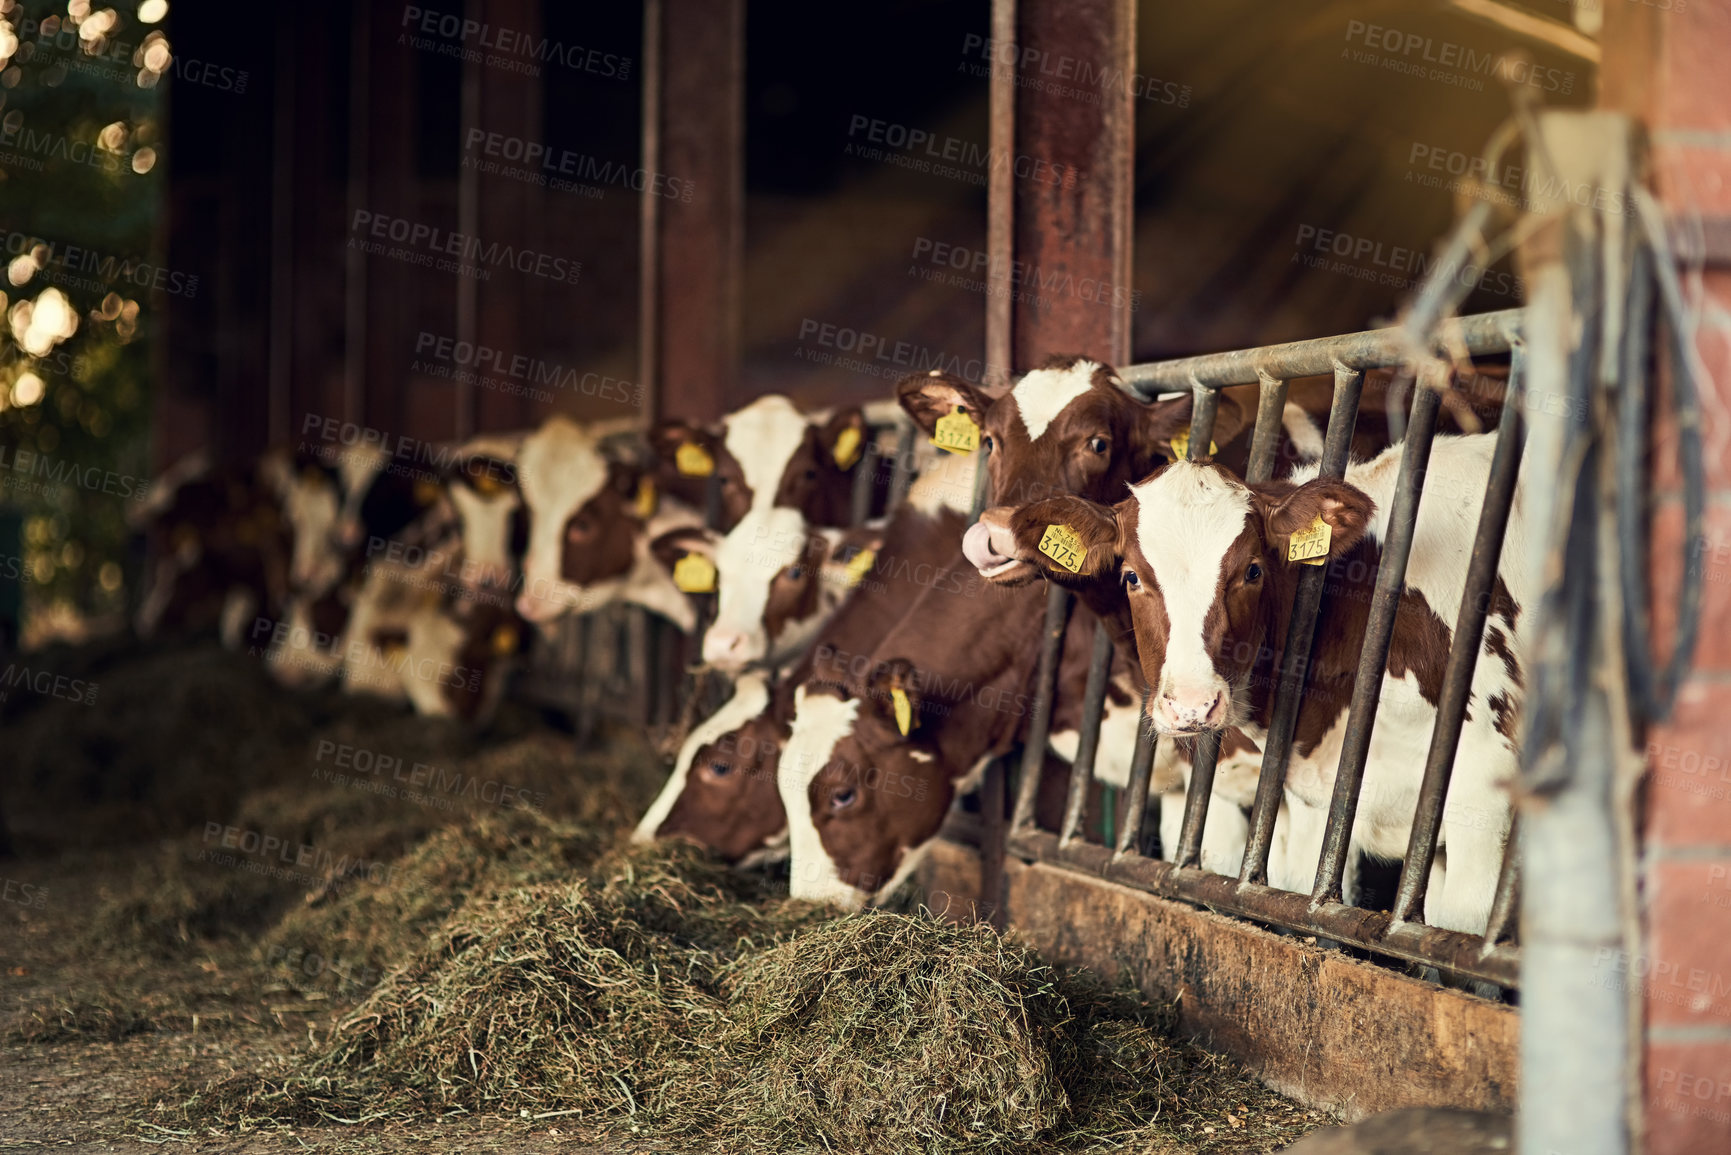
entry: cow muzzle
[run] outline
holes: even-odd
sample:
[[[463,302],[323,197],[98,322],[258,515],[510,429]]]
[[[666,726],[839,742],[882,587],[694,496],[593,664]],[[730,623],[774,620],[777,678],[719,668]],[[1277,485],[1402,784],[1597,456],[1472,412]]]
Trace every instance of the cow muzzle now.
[[[724,672],[737,672],[750,663],[762,659],[765,647],[760,636],[750,632],[713,627],[705,633],[702,652],[704,662]]]
[[[992,516],[999,511],[992,510],[985,513],[964,535],[962,545],[964,555],[983,578],[996,584],[1009,585],[1022,584],[1036,575],[1034,567],[1015,557],[1015,540],[1006,520]]]
[[[1187,686],[1165,685],[1152,706],[1152,720],[1159,732],[1177,735],[1191,735],[1224,727],[1229,708],[1229,696],[1225,688],[1218,684]]]

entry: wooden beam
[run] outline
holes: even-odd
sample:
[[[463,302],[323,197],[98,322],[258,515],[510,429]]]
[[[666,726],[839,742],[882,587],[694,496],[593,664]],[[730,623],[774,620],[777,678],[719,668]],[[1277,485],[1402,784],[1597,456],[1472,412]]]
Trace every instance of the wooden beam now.
[[[1048,963],[1087,967],[1111,982],[1128,979],[1154,1004],[1175,1006],[1180,1033],[1243,1064],[1275,1089],[1313,1107],[1336,1111],[1349,1120],[1400,1107],[1451,1105],[1506,1113],[1515,1107],[1520,1017],[1515,1009],[1420,981],[1293,936],[1277,935],[1240,919],[1218,915],[1059,868],[1013,860],[1007,866],[1005,903],[1011,923]],[[917,873],[928,906],[942,918],[971,918],[980,883],[979,856],[972,849],[939,839]]]
[[[655,181],[648,182],[642,200],[642,252],[640,296],[640,372],[648,393],[649,419],[670,412],[699,421],[717,418],[740,399],[740,341],[744,230],[744,0],[645,0],[643,167],[678,177],[694,188],[690,203],[654,195]]]

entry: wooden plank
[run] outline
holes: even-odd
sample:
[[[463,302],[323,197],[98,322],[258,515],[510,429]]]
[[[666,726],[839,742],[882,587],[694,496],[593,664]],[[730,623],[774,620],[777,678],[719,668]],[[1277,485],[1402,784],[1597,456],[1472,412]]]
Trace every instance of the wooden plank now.
[[[695,193],[689,203],[645,191],[642,199],[643,263],[640,371],[648,393],[649,417],[672,411],[692,420],[714,420],[740,400],[740,342],[744,215],[744,0],[647,0],[645,6],[643,167],[689,181]]]
[[[1516,1101],[1519,1017],[1515,1009],[1435,986],[1244,922],[1053,867],[1011,860],[1006,869],[1006,905],[1014,929],[1050,962],[1090,968],[1112,982],[1127,977],[1153,1002],[1175,1005],[1181,1033],[1244,1064],[1272,1087],[1308,1105],[1335,1111],[1349,1120],[1400,1107],[1455,1106],[1494,1111],[1512,1111]],[[972,849],[940,841],[928,855],[918,876],[929,907],[948,918],[967,916],[979,882],[978,856]]]

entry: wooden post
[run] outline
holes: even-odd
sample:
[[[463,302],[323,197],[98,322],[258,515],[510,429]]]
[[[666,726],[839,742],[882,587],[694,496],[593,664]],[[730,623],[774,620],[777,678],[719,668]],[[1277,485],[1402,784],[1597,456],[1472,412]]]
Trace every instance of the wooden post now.
[[[739,400],[741,291],[743,256],[744,164],[744,0],[645,0],[643,167],[688,181],[695,191],[690,203],[654,195],[648,188],[643,195],[640,301],[640,372],[647,392],[648,420],[668,411],[696,420],[716,419]]]

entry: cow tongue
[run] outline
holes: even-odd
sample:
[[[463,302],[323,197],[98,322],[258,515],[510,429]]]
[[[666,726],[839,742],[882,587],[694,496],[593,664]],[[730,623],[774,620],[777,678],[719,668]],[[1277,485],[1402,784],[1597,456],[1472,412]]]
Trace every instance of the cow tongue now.
[[[963,552],[968,561],[982,572],[993,570],[1013,560],[997,552],[993,546],[990,529],[983,523],[976,523],[966,531],[962,544]]]

